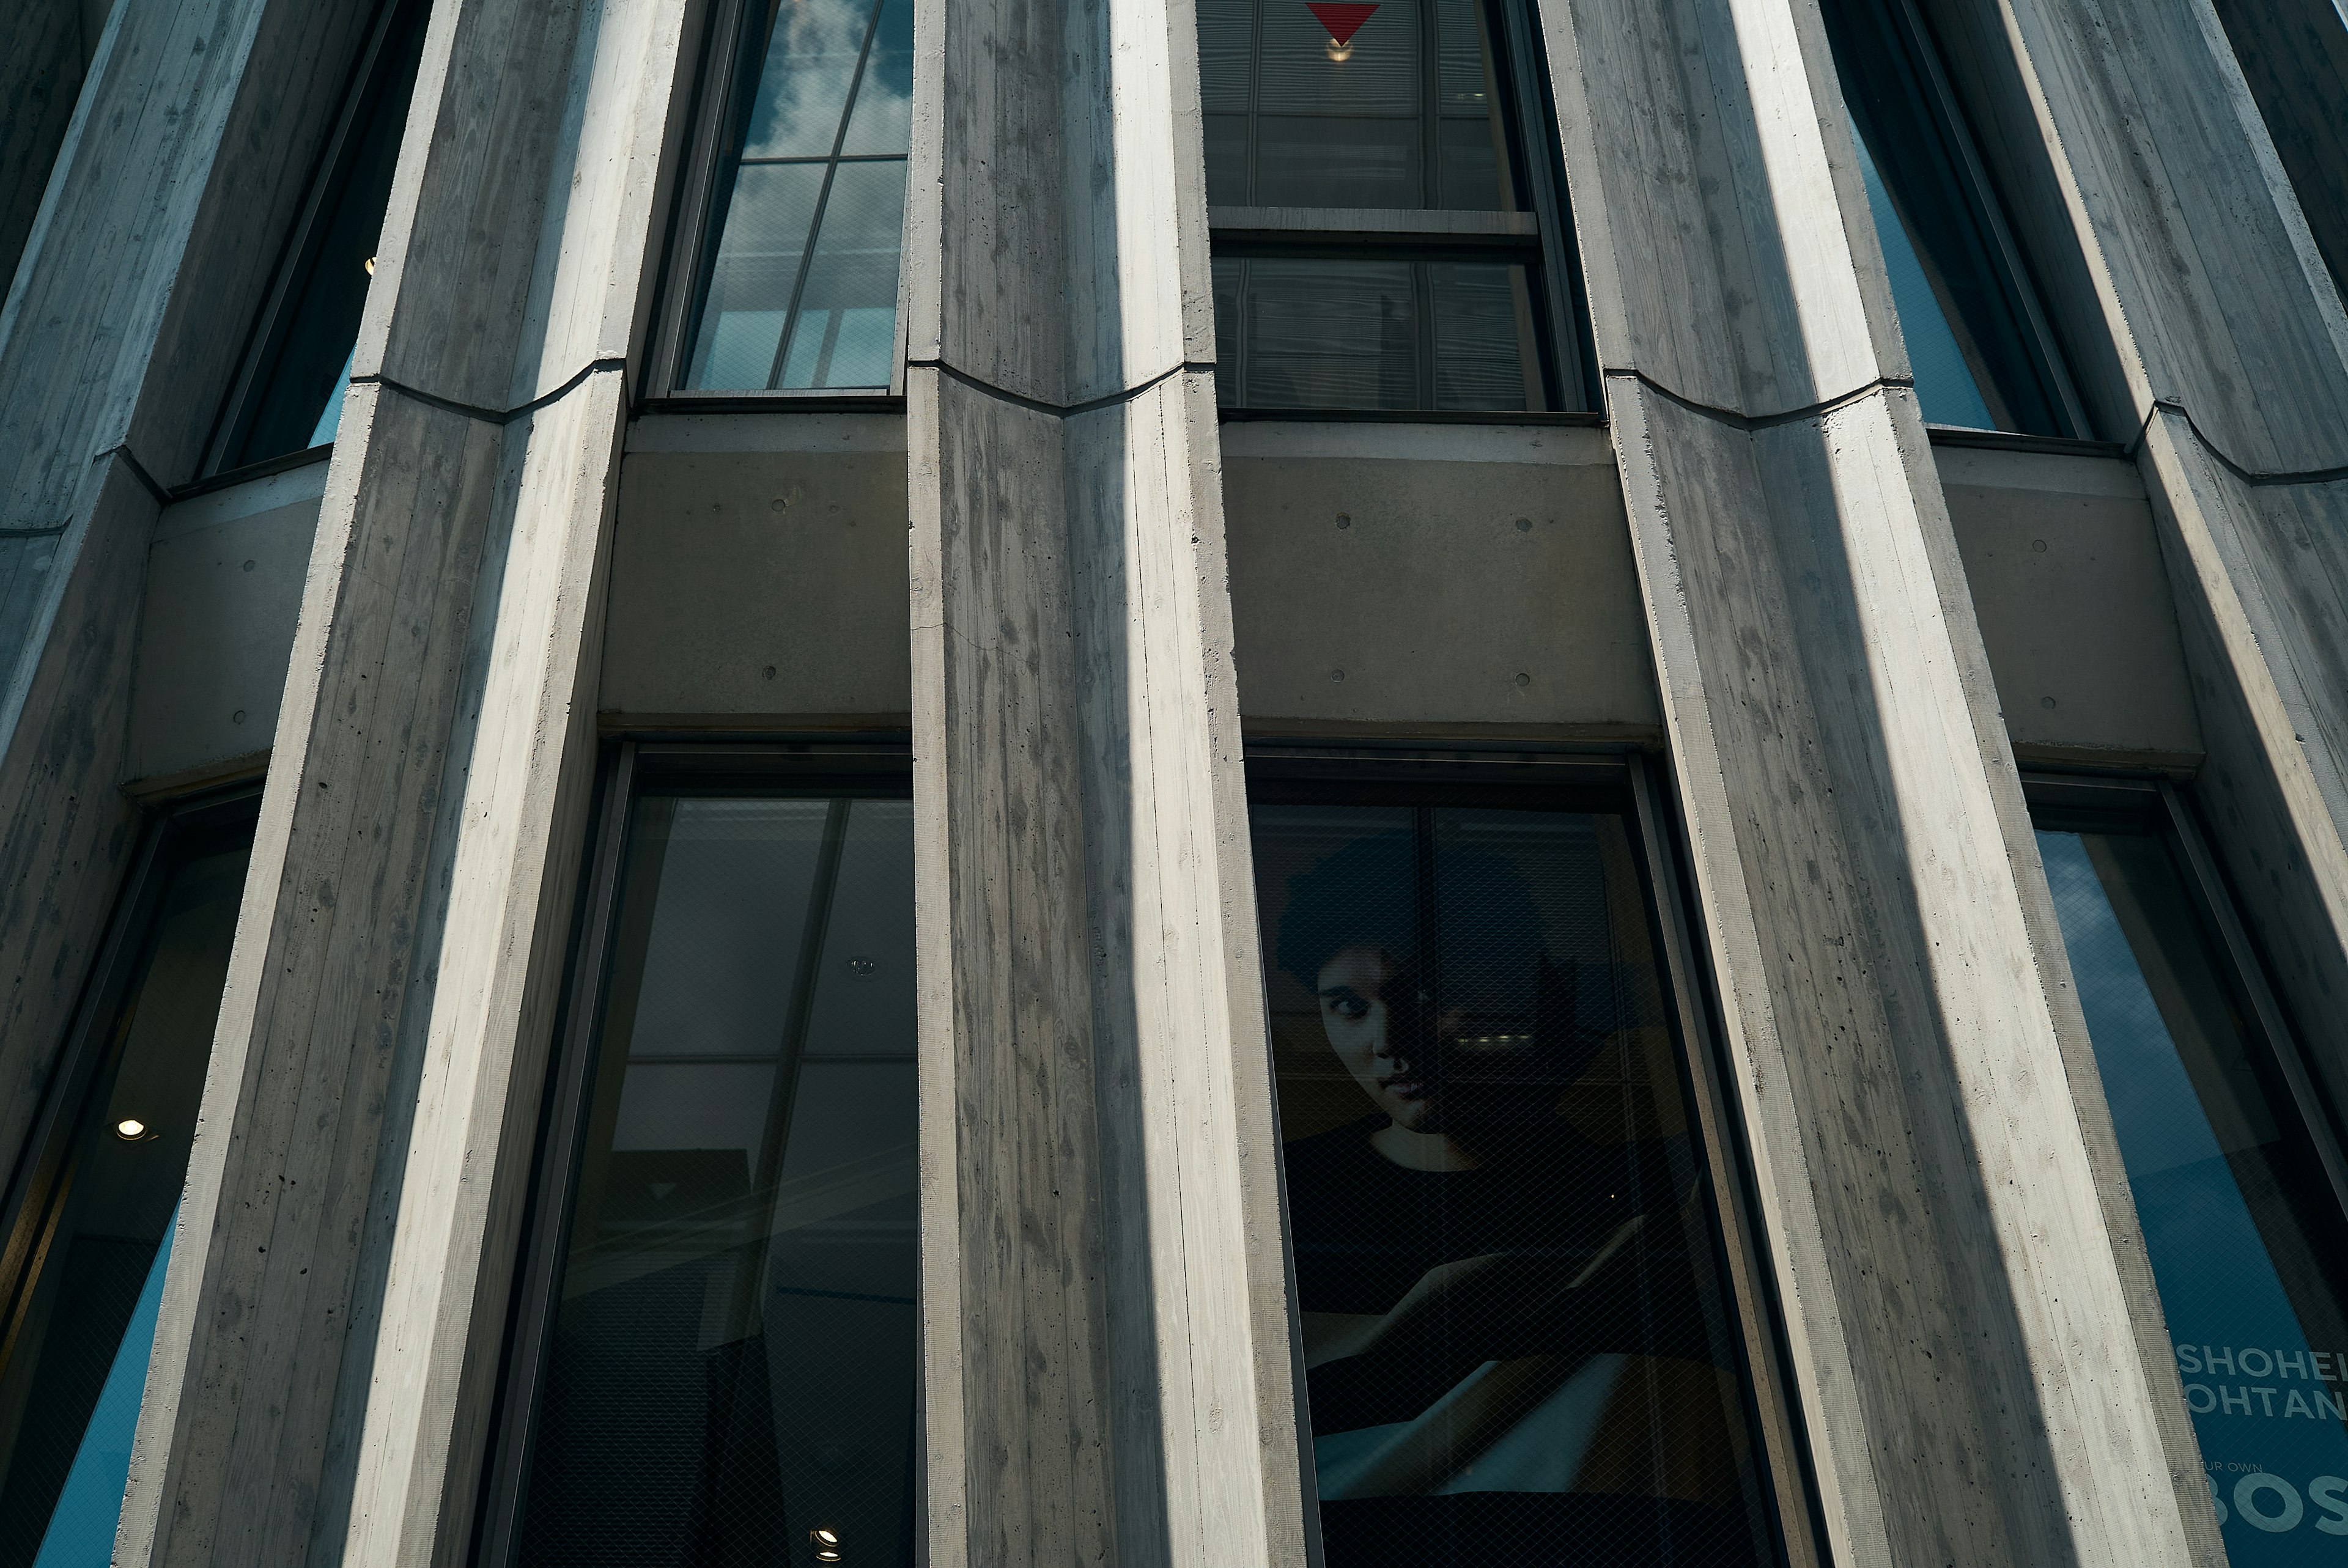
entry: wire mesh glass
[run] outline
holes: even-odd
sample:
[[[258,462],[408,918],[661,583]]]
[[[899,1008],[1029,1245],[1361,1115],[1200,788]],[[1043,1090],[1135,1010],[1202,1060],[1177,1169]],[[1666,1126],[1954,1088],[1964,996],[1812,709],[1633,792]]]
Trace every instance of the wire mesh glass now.
[[[2338,1563],[2348,1548],[2348,1233],[2336,1188],[2271,1058],[2255,1046],[2203,919],[2165,841],[2148,835],[2041,830],[2037,838],[2227,1549],[2238,1568]]]
[[[1744,1564],[1777,1560],[1699,1154],[1691,1132],[1637,870],[1622,821],[1608,815],[1420,805],[1258,804],[1251,809],[1304,1382],[1302,1393],[1327,1568],[1583,1563]]]
[[[917,1308],[911,809],[904,800],[648,796],[635,804],[561,1289],[530,1466],[519,1556],[527,1564],[911,1565],[915,1530]]]

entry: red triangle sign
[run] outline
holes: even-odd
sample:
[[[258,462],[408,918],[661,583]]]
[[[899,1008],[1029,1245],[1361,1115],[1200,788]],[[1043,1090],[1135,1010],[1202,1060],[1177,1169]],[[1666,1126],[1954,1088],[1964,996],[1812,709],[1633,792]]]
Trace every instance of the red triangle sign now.
[[[1341,46],[1349,44],[1354,35],[1379,6],[1375,3],[1343,3],[1339,0],[1305,0],[1307,7],[1327,29],[1333,40]]]

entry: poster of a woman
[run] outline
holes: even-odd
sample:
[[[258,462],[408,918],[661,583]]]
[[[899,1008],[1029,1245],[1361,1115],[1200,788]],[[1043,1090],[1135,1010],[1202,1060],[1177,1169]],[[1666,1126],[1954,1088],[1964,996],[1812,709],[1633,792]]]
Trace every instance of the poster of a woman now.
[[[1612,935],[1601,836],[1619,823],[1556,814],[1363,810],[1350,836],[1344,808],[1274,809],[1258,814],[1258,864],[1283,895],[1266,931],[1281,1030],[1285,1183],[1316,1486],[1328,1568],[1407,1563],[1750,1563],[1762,1547],[1732,1358],[1723,1337],[1677,1083],[1649,1071],[1653,979]]]

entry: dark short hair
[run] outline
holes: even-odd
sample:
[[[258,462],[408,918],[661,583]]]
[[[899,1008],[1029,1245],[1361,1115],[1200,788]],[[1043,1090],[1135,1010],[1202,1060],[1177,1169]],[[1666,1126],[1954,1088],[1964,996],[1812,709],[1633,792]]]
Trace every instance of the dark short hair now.
[[[1400,962],[1419,957],[1418,870],[1416,836],[1405,829],[1356,839],[1292,879],[1277,934],[1278,963],[1310,989],[1316,989],[1320,969],[1338,952],[1351,947],[1375,947]],[[1443,947],[1439,961],[1445,986],[1464,1004],[1530,1013],[1544,943],[1542,915],[1521,873],[1509,862],[1483,851],[1445,848],[1437,856],[1436,916]]]

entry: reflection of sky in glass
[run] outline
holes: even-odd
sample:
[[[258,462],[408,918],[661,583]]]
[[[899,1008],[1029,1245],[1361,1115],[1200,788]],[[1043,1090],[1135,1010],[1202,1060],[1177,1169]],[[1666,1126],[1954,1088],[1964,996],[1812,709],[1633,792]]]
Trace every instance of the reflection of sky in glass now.
[[[1980,429],[1997,428],[1926,272],[1895,209],[1864,138],[1854,127],[1853,138],[1924,419],[1932,423]]]
[[[778,7],[723,212],[685,384],[704,391],[886,386],[891,378],[911,81],[911,0],[788,0]]]
[[[143,1400],[144,1381],[158,1321],[160,1296],[176,1227],[176,1213],[162,1238],[35,1559],[34,1568],[102,1568],[111,1561],[128,1475],[134,1431]]]
[[[2144,976],[2078,834],[2040,831],[2037,838],[2173,1344],[2306,1355],[2307,1339]],[[2277,1418],[2229,1412],[2220,1405],[2194,1412],[2195,1429],[2226,1517],[2223,1533],[2236,1564],[2336,1563],[2348,1558],[2348,1542],[2317,1529],[2319,1522],[2336,1523],[2348,1533],[2348,1510],[2334,1520],[2310,1491],[2322,1477],[2348,1478],[2348,1437],[2338,1419],[2283,1417],[2290,1395],[2318,1388],[2348,1395],[2348,1382],[2328,1385],[2288,1378],[2243,1376],[2183,1371],[2189,1403],[2219,1399],[2218,1389],[2271,1389]],[[2291,1483],[2288,1495],[2270,1481],[2250,1481],[2249,1503],[2278,1527],[2261,1530],[2244,1517],[2235,1490],[2260,1470]],[[2299,1497],[2297,1523],[2282,1528],[2290,1497]]]

